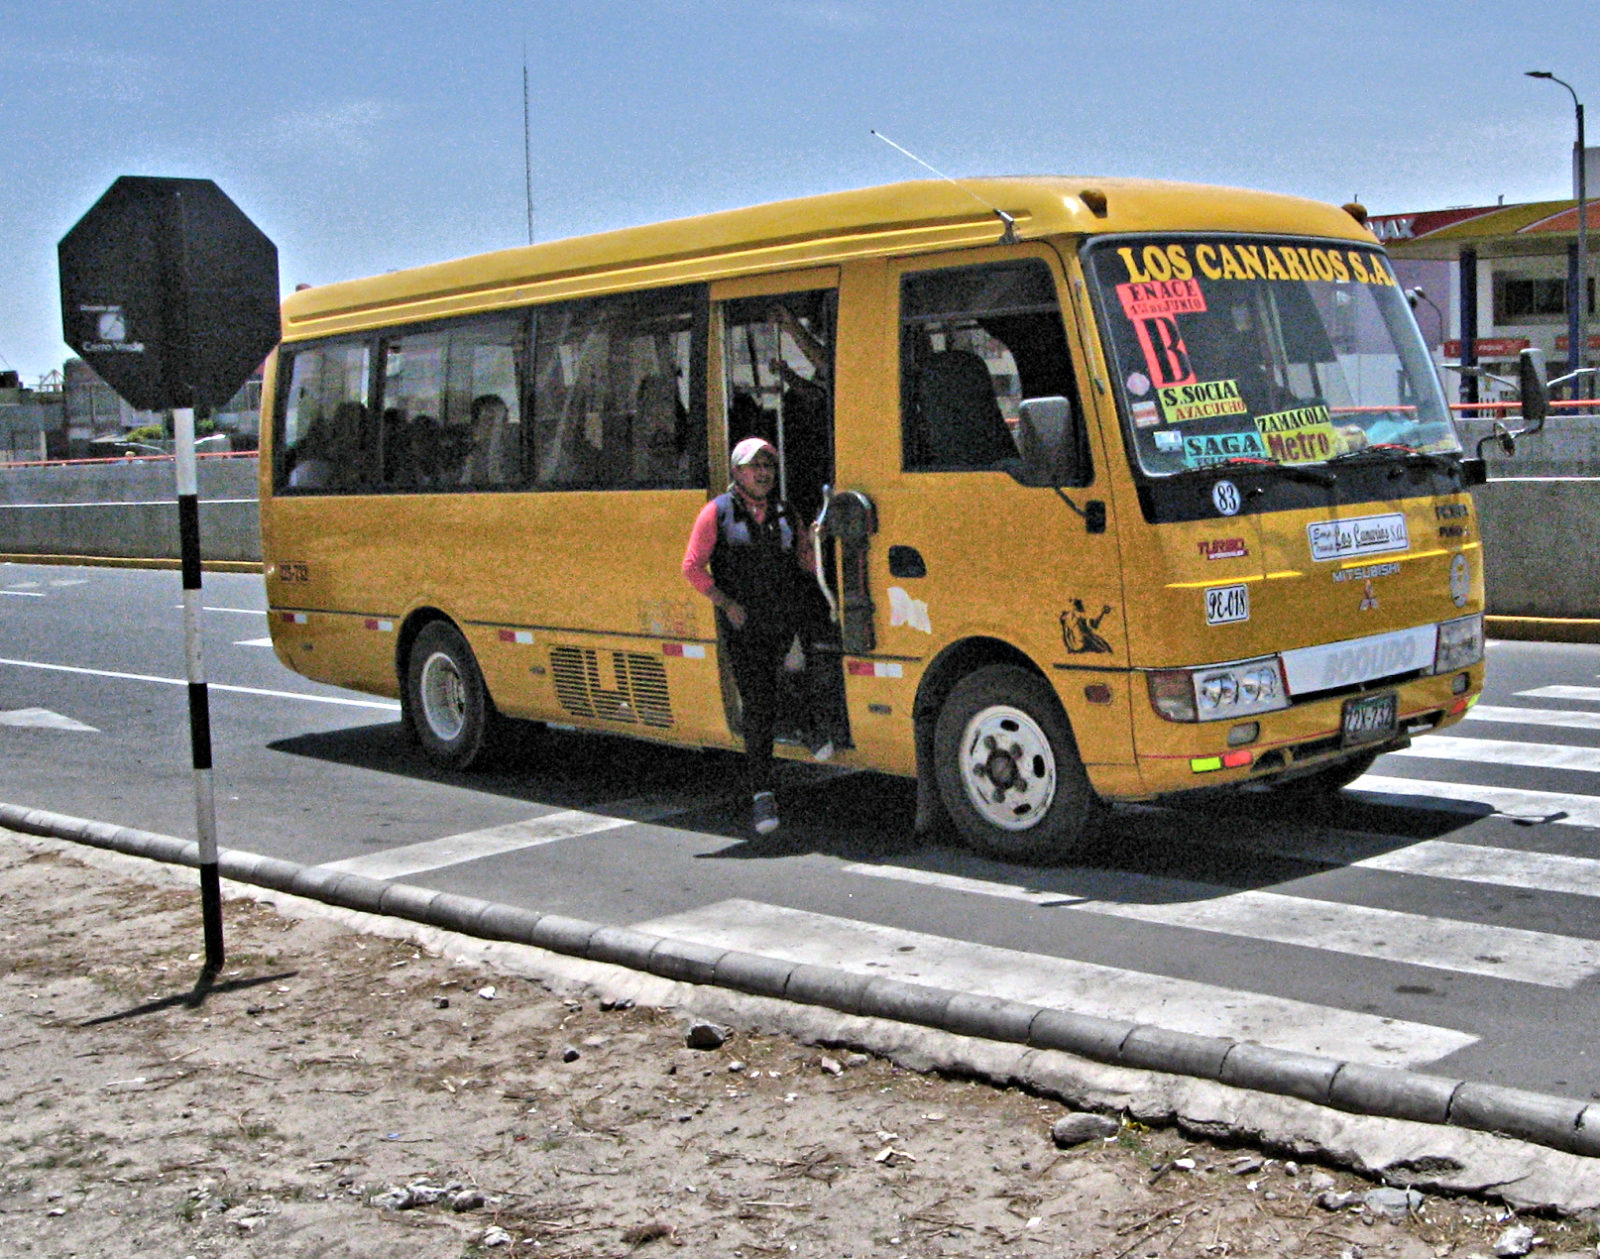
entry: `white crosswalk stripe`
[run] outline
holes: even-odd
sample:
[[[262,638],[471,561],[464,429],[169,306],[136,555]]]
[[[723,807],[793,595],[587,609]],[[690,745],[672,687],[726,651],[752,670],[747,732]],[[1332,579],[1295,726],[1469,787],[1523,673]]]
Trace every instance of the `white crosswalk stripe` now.
[[[603,806],[605,812],[566,810],[502,825],[425,841],[371,854],[322,864],[322,868],[383,879],[400,879],[420,873],[645,822],[654,822],[687,810],[689,806],[681,800],[640,799]]]
[[[851,864],[847,872],[980,895],[1016,900],[1039,906],[1240,937],[1552,987],[1571,987],[1600,971],[1600,942],[1371,907],[1247,889],[1243,890],[1122,872],[1114,879],[1119,899],[1091,899],[1039,886],[1073,881],[1072,874],[1046,874],[1024,886],[893,865]]]
[[[1565,685],[1549,685],[1543,687],[1517,692],[1518,698],[1561,699],[1577,701],[1600,702],[1600,687]]]
[[[641,931],[788,960],[1104,1017],[1157,1025],[1179,1031],[1244,1039],[1275,1047],[1393,1067],[1421,1066],[1473,1043],[1476,1038],[1460,1031],[1351,1012],[1208,984],[966,942],[854,920],[737,899],[634,925]]]
[[[633,925],[671,937],[868,974],[1378,1064],[1415,1067],[1435,1062],[1475,1042],[1469,1032],[1293,1000],[1252,990],[1252,980],[1235,987],[1003,948],[737,898]],[[1157,931],[1193,932],[1396,967],[1410,967],[1550,989],[1572,989],[1600,975],[1600,940],[1453,917],[1449,890],[1426,894],[1438,914],[1359,903],[1362,885],[1310,877],[1270,888],[1242,888],[1127,870],[1030,870],[1021,879],[1011,868],[964,860],[953,871],[905,863],[847,862],[845,875],[1030,906],[1032,910],[1133,921]],[[1245,824],[1226,842],[1239,849],[1360,873],[1600,900],[1600,859],[1518,848],[1505,820],[1531,826],[1600,827],[1600,791],[1585,795],[1580,775],[1600,774],[1600,749],[1558,742],[1562,732],[1600,731],[1600,711],[1530,705],[1478,705],[1454,732],[1422,737],[1352,785],[1347,798],[1393,809],[1458,810],[1464,828],[1479,819],[1498,820],[1503,845],[1337,830],[1282,815],[1257,828]],[[639,801],[589,812],[571,810],[330,864],[330,868],[395,878],[663,818],[688,806],[683,802]],[[1464,777],[1491,778],[1501,769],[1557,770],[1576,790],[1549,791],[1458,781]],[[1517,693],[1520,700],[1600,705],[1600,687],[1550,686]],[[1496,725],[1550,731],[1549,742],[1478,737]],[[1427,777],[1399,776],[1413,766]]]
[[[1468,720],[1563,728],[1600,730],[1600,714],[1580,711],[1485,705],[1479,704],[1467,713]]]
[[[1408,798],[1423,806],[1446,802],[1487,805],[1502,816],[1529,823],[1548,822],[1587,827],[1600,827],[1600,797],[1577,794],[1512,789],[1470,784],[1366,774],[1353,784],[1352,789],[1358,797],[1376,800],[1377,796]],[[1396,804],[1396,799],[1388,798],[1376,802]]]
[[[1551,744],[1472,738],[1435,734],[1421,737],[1409,747],[1390,755],[1490,764],[1600,773],[1600,749]]]

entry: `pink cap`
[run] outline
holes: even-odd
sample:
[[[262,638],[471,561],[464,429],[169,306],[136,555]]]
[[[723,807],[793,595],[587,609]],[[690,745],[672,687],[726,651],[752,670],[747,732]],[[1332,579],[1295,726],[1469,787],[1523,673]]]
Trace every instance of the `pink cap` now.
[[[751,463],[760,453],[766,453],[776,462],[779,455],[771,443],[759,437],[748,437],[739,442],[731,452],[730,463],[733,468],[738,468]]]

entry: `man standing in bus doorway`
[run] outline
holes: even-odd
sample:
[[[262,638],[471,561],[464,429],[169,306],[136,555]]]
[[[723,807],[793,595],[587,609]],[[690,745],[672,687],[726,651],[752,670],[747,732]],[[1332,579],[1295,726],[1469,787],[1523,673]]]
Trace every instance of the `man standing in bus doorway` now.
[[[779,821],[774,791],[773,751],[781,674],[801,628],[801,584],[813,562],[807,530],[796,528],[787,505],[774,495],[778,474],[777,450],[763,438],[751,437],[739,442],[731,453],[732,481],[727,491],[704,505],[692,528],[682,567],[687,581],[716,605],[721,640],[726,646],[740,699],[754,831],[765,836],[778,828]],[[810,745],[816,760],[830,758],[833,745],[820,737]]]

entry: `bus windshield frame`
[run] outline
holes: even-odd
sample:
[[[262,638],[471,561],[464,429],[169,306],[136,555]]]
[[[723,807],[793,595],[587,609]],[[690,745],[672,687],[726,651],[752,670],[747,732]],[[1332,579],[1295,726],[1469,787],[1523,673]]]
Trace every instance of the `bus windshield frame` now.
[[[1228,233],[1167,233],[1097,238],[1084,246],[1081,259],[1096,295],[1113,380],[1134,469],[1153,479],[1233,465],[1290,466],[1354,459],[1459,458],[1463,453],[1437,374],[1388,259],[1380,249],[1346,241]]]

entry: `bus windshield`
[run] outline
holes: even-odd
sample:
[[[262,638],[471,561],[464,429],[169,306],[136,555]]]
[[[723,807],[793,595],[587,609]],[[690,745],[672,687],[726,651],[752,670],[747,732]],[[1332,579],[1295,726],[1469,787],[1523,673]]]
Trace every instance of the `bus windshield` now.
[[[1389,262],[1380,251],[1343,242],[1185,235],[1102,240],[1086,248],[1086,266],[1096,282],[1115,362],[1112,371],[1138,463],[1147,474],[1171,474],[1230,463],[1305,464],[1366,454],[1374,458],[1458,454],[1461,450],[1438,379]]]

